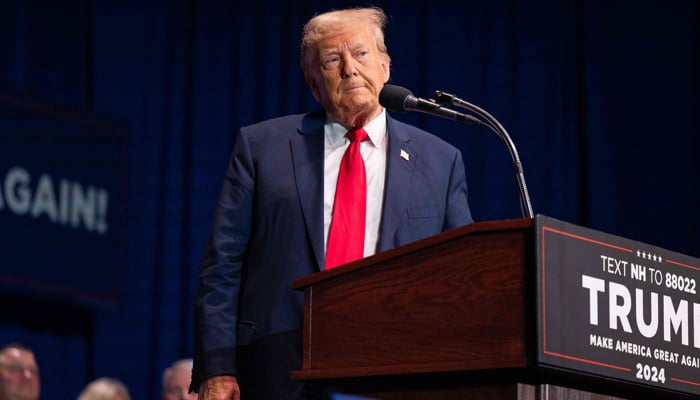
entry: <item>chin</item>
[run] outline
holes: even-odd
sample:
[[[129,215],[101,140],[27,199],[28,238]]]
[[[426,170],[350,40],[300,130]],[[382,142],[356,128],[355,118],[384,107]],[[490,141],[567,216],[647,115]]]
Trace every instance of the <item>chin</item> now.
[[[370,96],[365,95],[361,96],[357,96],[352,98],[348,103],[348,109],[352,109],[358,112],[369,111],[377,107],[378,105],[377,100]]]

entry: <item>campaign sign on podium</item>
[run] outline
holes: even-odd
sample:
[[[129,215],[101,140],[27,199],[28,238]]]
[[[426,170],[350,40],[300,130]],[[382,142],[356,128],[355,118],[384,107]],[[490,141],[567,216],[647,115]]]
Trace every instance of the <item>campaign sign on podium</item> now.
[[[538,282],[538,357],[541,364],[687,393],[700,395],[700,297],[700,260],[661,248],[538,215],[536,223],[538,240],[537,265],[540,270]]]

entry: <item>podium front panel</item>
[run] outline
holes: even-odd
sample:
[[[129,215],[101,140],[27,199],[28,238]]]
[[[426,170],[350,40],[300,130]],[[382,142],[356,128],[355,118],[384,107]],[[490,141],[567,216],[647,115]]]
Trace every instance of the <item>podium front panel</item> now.
[[[399,248],[392,251],[323,273],[332,276],[305,288],[306,309],[304,363],[300,376],[320,378],[348,376],[384,375],[526,367],[527,363],[526,342],[525,253],[531,245],[531,229],[522,228],[516,229],[498,229],[482,231],[477,234],[463,234],[459,231]]]

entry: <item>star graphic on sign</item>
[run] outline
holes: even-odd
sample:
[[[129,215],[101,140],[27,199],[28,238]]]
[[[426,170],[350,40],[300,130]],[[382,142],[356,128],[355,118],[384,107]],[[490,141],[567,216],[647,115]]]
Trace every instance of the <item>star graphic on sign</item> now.
[[[641,251],[639,250],[637,250],[636,255],[637,253],[637,257],[641,257]]]
[[[655,261],[657,261],[657,256],[655,253],[653,256],[653,261],[657,262]]]
[[[647,254],[646,252],[642,252],[642,258],[645,258],[646,260]]]

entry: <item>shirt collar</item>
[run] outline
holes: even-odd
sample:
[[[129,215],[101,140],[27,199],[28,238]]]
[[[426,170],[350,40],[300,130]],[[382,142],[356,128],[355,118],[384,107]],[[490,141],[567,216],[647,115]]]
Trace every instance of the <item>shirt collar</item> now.
[[[367,133],[370,141],[374,147],[382,148],[383,144],[386,140],[387,125],[386,116],[386,110],[382,107],[382,112],[376,117],[370,121],[363,127]],[[333,121],[331,117],[327,115],[325,125],[325,133],[328,144],[332,147],[339,146],[346,143],[345,135],[348,130],[343,126],[337,122]]]

